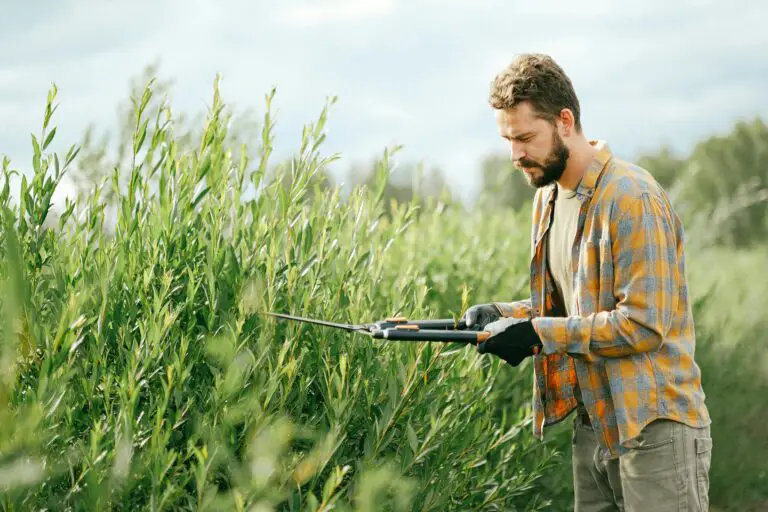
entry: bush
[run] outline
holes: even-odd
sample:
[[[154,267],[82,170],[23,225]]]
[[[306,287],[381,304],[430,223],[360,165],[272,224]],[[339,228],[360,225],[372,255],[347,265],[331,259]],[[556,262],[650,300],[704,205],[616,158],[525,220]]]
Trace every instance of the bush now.
[[[51,222],[53,192],[78,154],[74,146],[64,158],[47,151],[56,131],[50,127],[57,90],[51,89],[41,136],[33,138],[35,176],[22,179],[17,205],[9,196],[10,162],[4,163],[5,191],[2,197],[4,316],[0,426],[0,483],[4,508],[126,509],[349,510],[544,509],[548,502],[537,490],[537,481],[555,459],[554,449],[530,439],[526,392],[531,374],[512,371],[468,348],[436,344],[388,343],[317,326],[278,322],[262,313],[280,311],[344,322],[368,321],[399,313],[411,318],[458,315],[473,295],[464,283],[482,292],[523,288],[522,265],[481,273],[484,262],[504,251],[525,255],[526,227],[505,228],[510,219],[497,217],[500,246],[490,250],[492,240],[465,236],[464,229],[478,233],[488,219],[443,209],[437,200],[420,213],[413,204],[386,206],[378,196],[387,182],[390,155],[386,151],[379,164],[377,189],[357,187],[345,202],[338,191],[308,185],[333,158],[319,154],[328,107],[305,129],[299,152],[268,181],[266,177],[273,140],[268,95],[258,162],[232,159],[233,150],[225,144],[229,117],[215,85],[213,102],[198,146],[188,150],[176,143],[169,109],[161,108],[152,120],[144,113],[152,88],[137,99],[130,166],[118,168],[88,195],[68,202],[55,223]],[[102,195],[110,186],[115,210],[111,221]]]

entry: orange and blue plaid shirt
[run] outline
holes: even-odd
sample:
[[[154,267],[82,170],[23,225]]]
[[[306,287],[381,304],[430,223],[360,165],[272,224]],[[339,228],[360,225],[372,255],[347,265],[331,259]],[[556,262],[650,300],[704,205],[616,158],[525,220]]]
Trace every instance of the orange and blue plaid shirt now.
[[[547,237],[558,189],[553,185],[537,189],[533,206],[532,251],[530,270],[530,300],[498,304],[505,316],[530,317],[544,347],[533,359],[534,371],[533,399],[534,435],[542,439],[544,427],[559,422],[577,407],[577,390],[606,458],[615,458],[626,452],[645,425],[660,417],[699,427],[710,423],[701,381],[701,372],[694,359],[695,334],[683,252],[683,228],[665,193],[646,170],[616,158],[605,141],[590,141],[598,150],[575,191],[582,202],[571,256],[574,275],[572,314],[567,317],[547,267]]]

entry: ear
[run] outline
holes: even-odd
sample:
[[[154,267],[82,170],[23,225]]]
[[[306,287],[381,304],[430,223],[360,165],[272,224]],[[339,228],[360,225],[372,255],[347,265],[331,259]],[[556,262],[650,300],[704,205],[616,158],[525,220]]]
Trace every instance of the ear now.
[[[560,129],[562,137],[567,137],[575,133],[575,118],[572,111],[569,108],[565,108],[560,111],[560,114],[557,119],[557,123]]]

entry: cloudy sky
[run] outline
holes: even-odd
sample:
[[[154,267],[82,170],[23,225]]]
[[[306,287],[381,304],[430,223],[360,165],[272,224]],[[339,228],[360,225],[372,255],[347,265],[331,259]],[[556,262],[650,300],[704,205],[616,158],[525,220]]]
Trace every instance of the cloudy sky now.
[[[128,98],[129,82],[149,64],[158,61],[160,78],[173,80],[173,110],[200,113],[210,104],[213,79],[221,72],[223,99],[237,108],[263,108],[263,95],[276,86],[278,157],[298,147],[302,124],[315,119],[328,95],[340,97],[330,117],[326,151],[342,153],[334,172],[344,173],[351,163],[369,161],[390,144],[404,144],[398,160],[442,167],[458,196],[470,202],[479,184],[478,164],[487,153],[507,150],[498,135],[486,100],[490,80],[517,52],[549,52],[569,73],[580,97],[587,136],[607,139],[617,154],[628,159],[666,143],[683,153],[704,136],[726,132],[736,120],[768,115],[768,1],[736,0],[729,6],[709,0],[586,1],[440,0],[326,0],[273,2],[246,0],[13,0],[0,2],[0,153],[8,155],[16,168],[27,172],[31,156],[30,133],[39,133],[47,91],[53,81],[59,87],[58,136],[61,146],[77,142],[88,124],[107,131],[115,126],[117,105]]]

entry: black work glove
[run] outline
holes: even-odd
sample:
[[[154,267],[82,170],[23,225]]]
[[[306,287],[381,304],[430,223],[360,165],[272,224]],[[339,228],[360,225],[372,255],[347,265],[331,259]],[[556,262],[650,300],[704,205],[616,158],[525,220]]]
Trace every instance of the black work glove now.
[[[485,326],[484,330],[490,332],[491,336],[485,341],[477,345],[478,352],[482,354],[489,353],[496,355],[514,367],[518,366],[524,359],[539,352],[542,346],[541,340],[534,329],[530,319],[524,318],[503,318]]]
[[[485,330],[486,325],[499,319],[502,317],[502,312],[495,304],[491,303],[492,304],[484,304],[474,305],[467,310],[464,316],[464,319],[468,330],[477,331],[481,331]]]

